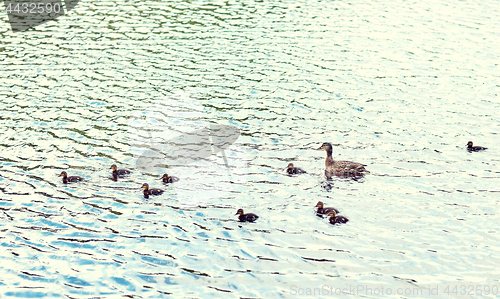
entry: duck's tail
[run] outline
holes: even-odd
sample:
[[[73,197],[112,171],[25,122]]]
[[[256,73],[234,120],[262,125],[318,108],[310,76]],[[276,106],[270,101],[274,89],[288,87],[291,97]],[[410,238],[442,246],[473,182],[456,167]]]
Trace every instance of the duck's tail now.
[[[371,172],[369,171],[364,168],[364,164],[363,166],[360,166],[354,169],[353,168],[353,172],[360,174],[366,174]]]

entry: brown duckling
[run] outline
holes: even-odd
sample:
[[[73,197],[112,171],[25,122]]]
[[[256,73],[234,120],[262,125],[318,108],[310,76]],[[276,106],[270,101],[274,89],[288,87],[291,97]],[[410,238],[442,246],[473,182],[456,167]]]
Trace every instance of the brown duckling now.
[[[168,174],[164,174],[161,179],[164,183],[172,183],[180,181],[178,180],[180,179],[174,176],[169,176]]]
[[[336,212],[335,211],[331,211],[330,213],[329,211],[329,217],[330,215],[329,222],[332,224],[338,224],[336,223],[342,224],[347,223],[349,221],[346,217],[342,216],[336,216]]]
[[[69,182],[77,182],[85,180],[81,177],[77,176],[70,176],[68,177],[67,173],[64,171],[62,171],[60,175],[61,176],[63,177],[63,183],[66,184]]]
[[[252,222],[259,218],[256,214],[250,213],[244,214],[244,213],[243,209],[238,209],[237,213],[234,215],[239,215],[239,221],[242,222]]]
[[[111,165],[110,169],[112,169],[112,173],[114,181],[115,180],[117,180],[118,176],[120,176],[127,175],[131,173],[131,171],[124,169],[117,169],[117,167],[114,163],[113,165]]]
[[[476,151],[486,150],[487,148],[479,146],[473,146],[473,142],[471,141],[470,140],[467,144],[467,149],[469,152]]]
[[[330,143],[324,142],[321,147],[316,150],[325,150],[327,154],[325,162],[326,170],[329,172],[339,174],[350,173],[355,174],[359,174],[370,173],[365,168],[366,165],[360,163],[349,161],[334,161],[332,155],[333,151],[333,147]]]
[[[160,189],[154,188],[152,188],[150,189],[148,184],[146,183],[145,182],[142,186],[144,195],[144,198],[149,198],[149,195],[160,195],[165,191]]]
[[[316,206],[317,208],[318,206],[317,213],[318,214],[328,214],[332,211],[336,212],[334,213],[338,213],[340,212],[336,209],[332,207],[328,207],[324,208],[324,206],[323,202],[319,201]]]
[[[293,163],[289,163],[287,169],[286,168],[287,173],[291,175],[292,174],[298,174],[307,173],[303,169],[296,167],[295,168]]]

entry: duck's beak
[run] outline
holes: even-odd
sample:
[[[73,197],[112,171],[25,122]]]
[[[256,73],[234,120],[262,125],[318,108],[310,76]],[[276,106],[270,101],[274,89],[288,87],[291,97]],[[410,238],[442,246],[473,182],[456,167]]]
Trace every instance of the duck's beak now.
[[[240,214],[238,213],[234,214],[236,215]]]
[[[323,150],[323,146],[322,146],[317,149],[318,150]]]

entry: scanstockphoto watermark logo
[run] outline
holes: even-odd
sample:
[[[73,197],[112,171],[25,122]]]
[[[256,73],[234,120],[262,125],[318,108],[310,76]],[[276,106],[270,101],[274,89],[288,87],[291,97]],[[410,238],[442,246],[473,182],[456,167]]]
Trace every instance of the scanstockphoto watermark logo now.
[[[65,10],[68,12],[76,6],[80,0],[64,0],[65,9],[61,0],[4,0],[5,7],[13,33],[24,31],[55,19],[65,14]]]
[[[329,285],[324,285],[316,287],[310,287],[295,285],[290,285],[289,294],[295,296],[330,296],[337,297],[341,295],[350,295],[366,297],[383,297],[396,295],[397,296],[424,298],[435,296],[438,297],[444,297],[464,295],[473,296],[493,295],[495,296],[500,295],[499,285],[494,283],[486,284],[463,283],[459,284],[439,284],[410,287],[390,287],[386,286],[356,285],[349,285],[344,287],[340,287]]]
[[[244,151],[239,145],[240,129],[234,125],[216,123],[210,116],[210,112],[197,100],[195,91],[178,91],[162,98],[149,101],[142,110],[136,111],[129,120],[128,126],[129,138],[136,169],[157,179],[157,183],[147,182],[152,188],[161,184],[160,177],[165,173],[179,178],[179,181],[168,185],[168,197],[177,199],[182,204],[192,205],[218,198],[223,198],[233,191],[242,181],[243,174],[247,172],[247,159]]]

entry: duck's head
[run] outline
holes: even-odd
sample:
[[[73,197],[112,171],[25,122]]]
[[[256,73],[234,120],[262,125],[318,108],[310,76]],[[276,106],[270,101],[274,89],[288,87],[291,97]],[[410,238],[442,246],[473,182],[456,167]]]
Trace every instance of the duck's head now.
[[[331,211],[331,213],[330,211],[328,215],[330,216],[330,218],[334,218],[336,215],[335,211]]]
[[[149,189],[149,185],[146,183],[145,182],[142,186],[142,190],[143,188],[145,192],[146,191]]]
[[[287,167],[287,169],[291,169],[294,168],[294,164],[293,163],[289,163]]]
[[[322,144],[321,147],[320,147],[316,150],[322,150],[331,151],[332,149],[332,145],[330,143],[326,142]]]
[[[168,174],[165,173],[165,175],[164,173],[161,179],[166,180],[168,180],[169,177]]]
[[[323,202],[319,201],[316,206],[316,207],[321,208],[323,208],[323,204],[324,206]]]
[[[64,171],[62,171],[60,175],[60,176],[65,177],[67,177],[67,173]]]
[[[467,145],[469,148],[473,147],[473,142],[472,141],[468,141]]]
[[[112,165],[111,165],[110,169],[112,169],[112,172],[117,170],[117,166],[114,164]]]
[[[237,213],[234,215],[243,215],[244,213],[243,209],[238,209]]]

